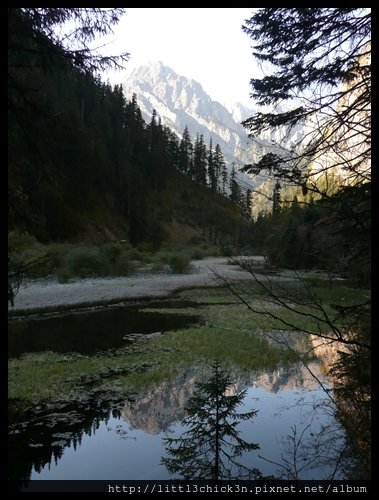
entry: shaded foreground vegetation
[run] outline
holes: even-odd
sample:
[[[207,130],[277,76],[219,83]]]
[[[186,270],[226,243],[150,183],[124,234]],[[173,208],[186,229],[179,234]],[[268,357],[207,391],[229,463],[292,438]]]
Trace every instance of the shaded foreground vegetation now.
[[[183,367],[198,363],[211,363],[216,355],[225,365],[234,364],[245,370],[262,369],[295,359],[288,353],[269,346],[263,338],[244,328],[240,314],[242,307],[237,305],[230,315],[231,323],[224,317],[224,305],[182,309],[187,313],[191,311],[201,315],[207,324],[172,332],[110,352],[103,352],[91,357],[73,353],[65,355],[53,353],[26,353],[19,359],[11,359],[9,363],[9,395],[11,399],[23,400],[26,405],[40,403],[46,400],[68,400],[76,397],[84,390],[88,382],[107,388],[108,384],[122,386],[123,391],[142,390],[149,385],[175,376]],[[169,309],[172,314],[180,314],[180,309]],[[141,373],[139,366],[147,368]]]
[[[182,292],[176,300],[166,301],[141,309],[147,312],[151,311],[174,314],[200,314],[201,321],[199,325],[165,333],[151,338],[141,338],[136,342],[118,349],[103,351],[91,356],[74,353],[59,354],[54,352],[26,353],[19,358],[9,360],[9,401],[11,430],[16,432],[20,423],[26,420],[47,422],[54,427],[74,411],[79,419],[82,411],[94,404],[98,408],[116,408],[118,403],[134,395],[149,392],[154,386],[171,381],[185,370],[195,366],[208,368],[215,358],[219,359],[223,370],[232,369],[242,373],[267,370],[299,361],[299,355],[304,363],[313,359],[314,354],[309,337],[301,334],[301,330],[318,328],[317,321],[304,317],[302,322],[297,315],[254,296],[247,285],[243,291],[244,298],[256,307],[283,315],[289,322],[297,321],[298,332],[286,332],[290,348],[281,347],[274,341],[275,335],[283,335],[282,324],[267,315],[251,312],[235,297],[223,289],[190,290]],[[351,306],[358,303],[367,295],[367,291],[323,279],[312,274],[306,278],[314,291],[324,302],[329,311],[333,312],[332,304],[341,303]],[[295,293],[299,291],[300,283],[295,279],[287,284]],[[273,286],[279,290],[283,285],[273,280]]]
[[[191,271],[190,260],[212,256],[218,256],[222,253],[231,253],[232,249],[227,247],[210,246],[195,239],[193,244],[188,244],[184,246],[163,246],[159,251],[155,251],[148,245],[133,247],[124,240],[104,243],[96,245],[87,243],[56,243],[42,244],[30,235],[13,232],[9,234],[8,244],[12,249],[9,259],[9,267],[15,269],[25,269],[24,278],[32,279],[55,275],[60,283],[64,283],[73,278],[81,278],[101,276],[127,276],[136,272],[138,267],[142,267],[145,272],[154,273],[164,272],[183,273]]]
[[[11,399],[24,400],[25,404],[34,404],[47,400],[66,399],[73,397],[85,389],[87,375],[90,382],[102,385],[115,382],[114,377],[123,384],[126,391],[140,389],[155,381],[172,377],[181,366],[201,362],[209,363],[217,357],[222,361],[223,366],[236,365],[245,370],[271,368],[277,364],[297,360],[296,356],[290,351],[270,345],[264,336],[265,332],[281,331],[282,324],[264,315],[251,313],[246,307],[224,290],[195,290],[182,292],[179,298],[198,303],[196,307],[171,308],[169,300],[165,309],[162,303],[158,309],[146,307],[142,310],[176,314],[199,314],[204,324],[182,330],[175,331],[110,352],[102,352],[92,357],[85,356],[73,353],[65,355],[53,353],[26,353],[19,359],[10,359],[9,364],[9,395]],[[332,303],[338,300],[351,304],[361,299],[362,291],[337,284],[318,286],[318,293],[325,298],[326,302]],[[292,339],[303,353],[310,351],[309,339],[296,335]],[[118,374],[124,370],[128,372],[141,365],[150,366],[144,373],[130,373],[119,378]],[[299,330],[318,326],[308,317],[306,322],[298,323]],[[287,319],[292,321],[298,318],[295,313],[285,312]],[[257,306],[267,308],[271,306],[257,300]],[[248,298],[249,291],[245,290]],[[293,287],[297,286],[294,280]]]

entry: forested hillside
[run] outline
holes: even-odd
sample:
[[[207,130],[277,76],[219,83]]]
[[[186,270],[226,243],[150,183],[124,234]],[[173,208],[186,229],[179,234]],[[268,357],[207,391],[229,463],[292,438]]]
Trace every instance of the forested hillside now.
[[[88,69],[80,65],[44,33],[42,21],[33,17],[33,11],[10,10],[9,51],[9,228],[28,231],[41,241],[62,240],[101,242],[118,239],[128,239],[133,246],[146,241],[157,249],[163,241],[186,243],[174,228],[182,227],[185,234],[211,244],[230,244],[239,247],[240,234],[248,227],[249,212],[238,206],[239,198],[232,204],[229,199],[230,182],[234,187],[235,181],[227,179],[224,159],[219,144],[207,146],[200,134],[193,145],[186,129],[181,139],[158,120],[154,111],[149,124],[143,120],[135,95],[129,102],[124,97],[120,86],[113,87],[102,82]]]
[[[193,142],[186,126],[180,137],[161,121],[154,109],[148,123],[143,120],[136,95],[129,100],[124,97],[121,86],[112,86],[101,81],[96,75],[101,65],[113,62],[100,59],[89,51],[67,51],[54,36],[54,29],[70,17],[80,16],[80,9],[46,9],[44,15],[37,9],[9,9],[9,229],[28,232],[42,242],[63,241],[100,243],[122,239],[134,246],[146,243],[154,251],[164,243],[177,245],[195,241],[237,250],[248,247],[264,254],[273,265],[292,267],[322,267],[367,279],[369,271],[369,200],[370,182],[367,164],[367,151],[359,152],[367,142],[368,99],[365,93],[367,60],[353,56],[352,63],[358,63],[356,72],[337,101],[337,113],[341,115],[360,106],[347,97],[356,94],[364,104],[351,127],[360,127],[355,139],[350,138],[352,133],[332,123],[329,129],[324,127],[322,144],[317,135],[309,140],[302,155],[292,151],[282,157],[272,153],[264,155],[258,163],[245,166],[251,177],[265,171],[268,180],[253,191],[240,188],[234,167],[228,170],[219,144],[206,144],[202,133]],[[258,114],[243,123],[255,134],[267,129],[264,115]],[[291,123],[291,114],[270,115],[270,125],[276,127],[278,119]],[[333,152],[335,144],[344,148],[338,159]],[[96,23],[86,27],[96,33]]]

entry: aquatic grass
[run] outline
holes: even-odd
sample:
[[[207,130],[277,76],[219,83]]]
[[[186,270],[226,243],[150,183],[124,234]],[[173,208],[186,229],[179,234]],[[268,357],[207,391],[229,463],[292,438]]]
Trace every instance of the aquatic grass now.
[[[182,314],[198,314],[208,326],[229,331],[240,331],[253,333],[284,329],[284,325],[279,319],[275,319],[265,314],[254,313],[243,304],[239,303],[235,304],[220,305],[216,304],[209,307],[165,309],[146,308],[146,312]],[[252,306],[258,310],[265,311],[272,311],[286,322],[295,325],[294,329],[299,331],[306,330],[327,331],[327,325],[321,323],[310,317],[300,316],[295,313],[282,308],[275,307],[260,303],[251,302]],[[307,309],[303,308],[304,313]]]
[[[160,336],[139,342],[114,351],[107,351],[90,357],[78,354],[28,353],[17,359],[9,359],[9,398],[24,400],[26,406],[43,402],[74,398],[93,387],[108,389],[117,384],[119,389],[125,392],[146,390],[153,384],[172,379],[180,370],[195,363],[210,364],[216,357],[226,366],[233,365],[247,371],[267,369],[296,361],[296,356],[290,349],[279,349],[267,341],[265,334],[282,329],[283,325],[280,321],[249,311],[245,305],[234,301],[235,297],[223,289],[198,289],[184,291],[179,297],[199,305],[191,308],[149,308],[144,310],[174,314],[193,313],[201,317],[202,325],[174,331],[169,331]],[[367,292],[338,284],[330,288],[326,283],[317,285],[316,291],[325,303],[338,303],[353,304],[367,296]],[[324,328],[311,318],[302,316],[245,294],[254,306],[274,311],[276,315],[296,325],[298,330]],[[307,336],[299,340],[303,352],[307,351]],[[327,304],[326,306],[331,314],[335,311]],[[229,301],[226,305],[221,303]]]
[[[132,375],[126,374],[123,378],[129,380],[128,389],[133,389],[137,379],[141,381],[138,385],[151,383],[177,373],[173,368],[185,365],[190,365],[201,360],[208,363],[217,358],[229,364],[235,364],[244,369],[261,369],[294,360],[289,353],[273,348],[263,339],[252,333],[223,331],[209,326],[203,326],[168,332],[162,335],[115,352],[111,354],[107,353],[90,357],[75,354],[65,355],[54,353],[27,353],[19,359],[10,359],[9,364],[9,397],[20,399],[33,403],[48,399],[56,400],[72,398],[89,384],[101,385],[106,378],[118,377],[118,373],[130,371]],[[134,371],[142,365],[146,366],[145,374],[138,373],[137,377]]]
[[[230,303],[240,303],[240,301],[224,288],[210,288],[198,288],[183,290],[180,294],[180,298],[191,302],[195,302],[199,304],[209,304],[221,302]]]
[[[352,306],[370,299],[370,290],[366,289],[351,287],[339,282],[309,278],[305,278],[304,282],[308,283],[317,297],[322,300],[323,303],[328,304],[335,304],[343,306]]]
[[[331,319],[335,320],[338,314],[338,307],[358,305],[370,299],[370,294],[369,290],[354,288],[347,286],[340,282],[331,282],[327,280],[319,280],[315,281],[304,279],[305,283],[295,282],[285,284],[272,282],[271,286],[274,293],[285,293],[287,302],[295,309],[305,313],[316,313],[312,306],[291,304],[291,297],[295,300],[306,302],[312,298],[307,298],[308,290],[314,295],[316,301],[321,304]],[[217,324],[222,326],[225,321],[232,322],[232,327],[242,323],[248,328],[266,329],[284,327],[281,322],[263,314],[255,313],[242,304],[240,300],[225,289],[203,289],[201,290],[188,290],[180,294],[183,299],[198,303],[198,305],[215,303],[215,307],[204,308],[204,315],[207,320],[215,322],[217,319]],[[295,325],[298,330],[309,330],[321,328],[321,331],[325,332],[328,327],[309,316],[302,316],[281,306],[277,303],[267,301],[258,285],[251,284],[245,285],[241,283],[239,292],[242,298],[256,310],[263,312],[273,312],[284,320]],[[217,302],[223,302],[230,301],[225,311],[222,306],[217,307]],[[322,312],[317,314],[322,318]]]
[[[175,350],[175,358],[183,362],[191,363],[195,361],[203,361],[207,363],[217,359],[226,363],[236,365],[243,369],[248,370],[260,369],[277,366],[279,364],[294,360],[293,354],[289,351],[283,351],[272,347],[262,337],[251,332],[232,330],[224,330],[210,326],[200,326],[174,332],[166,332],[162,337],[160,344],[161,349],[165,345]]]

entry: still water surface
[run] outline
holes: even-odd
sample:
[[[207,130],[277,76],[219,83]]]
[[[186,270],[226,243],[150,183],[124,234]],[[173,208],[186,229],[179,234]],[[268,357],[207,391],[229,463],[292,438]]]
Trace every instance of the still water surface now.
[[[192,368],[182,373],[176,380],[150,388],[130,401],[94,404],[86,408],[73,408],[63,414],[64,419],[51,424],[46,419],[30,421],[13,428],[9,437],[9,477],[13,479],[80,479],[173,479],[160,462],[165,453],[163,437],[179,437],[186,429],[179,423],[184,415],[184,406],[193,393],[195,382],[200,376],[201,368]],[[239,427],[242,439],[260,444],[260,449],[244,455],[240,461],[250,468],[257,468],[265,475],[278,475],[278,466],[263,459],[281,463],[288,457],[288,436],[295,427],[298,435],[305,429],[303,440],[308,445],[316,435],[324,435],[324,445],[328,438],[327,431],[333,428],[333,436],[338,435],[333,417],[321,403],[326,395],[302,365],[293,365],[266,373],[234,374],[235,383],[232,392],[247,388],[246,397],[238,412],[258,410],[258,414],[253,420],[242,422]],[[88,353],[125,345],[125,334],[137,332],[144,333],[177,329],[197,321],[196,316],[188,316],[143,312],[140,307],[115,307],[101,310],[67,314],[59,317],[49,317],[33,320],[11,321],[9,355],[13,357],[28,352],[50,350],[60,352],[74,351]],[[299,476],[303,479],[320,479],[328,477],[334,464],[327,460],[304,469]],[[312,368],[319,378],[323,378],[319,365],[313,362]],[[312,456],[312,446],[304,451]]]
[[[61,353],[70,352],[78,352],[82,354],[92,354],[98,351],[113,348],[118,348],[126,344],[124,336],[133,333],[150,333],[160,331],[175,330],[199,322],[199,317],[191,315],[162,314],[158,312],[145,312],[142,306],[116,306],[93,310],[88,310],[68,313],[59,315],[47,315],[33,318],[15,319],[8,321],[8,357],[16,357],[25,352],[33,352],[52,351]]]
[[[83,433],[80,444],[63,447],[60,458],[56,456],[38,470],[32,470],[31,479],[168,479],[172,477],[160,463],[161,458],[165,453],[162,437],[178,437],[185,430],[178,421],[183,415],[183,404],[192,392],[194,379],[193,373],[187,375],[175,385],[162,386],[132,403],[126,402],[117,415],[110,415],[93,423],[91,428]],[[334,425],[332,417],[323,409],[316,410],[324,396],[323,392],[309,378],[300,366],[293,366],[288,370],[280,370],[267,374],[248,377],[248,389],[243,406],[238,411],[260,410],[254,420],[240,423],[241,436],[248,441],[259,443],[260,449],[242,457],[243,463],[247,466],[259,468],[266,475],[278,473],[278,467],[262,459],[259,455],[276,462],[282,462],[282,455],[286,456],[286,438],[294,424],[300,432],[310,423],[310,427],[305,434],[305,441],[311,438],[311,434],[316,435],[326,426]],[[301,479],[321,479],[330,473],[329,467],[323,464],[302,472]],[[246,381],[240,380],[235,389],[246,386]],[[312,366],[317,371],[317,365]]]

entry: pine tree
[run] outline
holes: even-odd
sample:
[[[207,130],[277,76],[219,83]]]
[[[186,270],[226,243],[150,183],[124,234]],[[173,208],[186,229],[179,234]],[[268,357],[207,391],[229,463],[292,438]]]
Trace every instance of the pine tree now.
[[[253,203],[253,196],[252,191],[251,189],[247,189],[246,194],[246,217],[247,217],[249,221],[254,222],[253,215],[252,205]]]
[[[166,148],[170,161],[171,166],[176,169],[179,169],[179,149],[180,145],[178,137],[169,127],[164,127],[165,131],[166,139]]]
[[[145,143],[145,123],[142,117],[142,114],[138,104],[136,94],[134,93],[130,102],[126,103],[125,110],[124,128],[125,130],[125,140],[127,148],[127,151],[134,160],[138,162],[144,162],[147,154]]]
[[[169,174],[168,170],[169,164],[169,156],[167,150],[167,139],[160,118],[157,118],[157,114],[155,109],[153,109],[151,121],[148,127],[149,147],[150,156],[148,163],[148,180],[153,187],[156,193],[160,192],[165,186],[167,177]]]
[[[224,162],[221,167],[221,177],[222,181],[221,192],[224,197],[226,196],[226,188],[228,180],[228,175],[226,165]]]
[[[253,418],[257,412],[237,413],[236,409],[244,399],[247,390],[240,391],[233,395],[227,395],[227,391],[233,383],[229,373],[223,373],[219,361],[212,364],[212,376],[206,383],[196,383],[196,388],[186,407],[187,416],[181,421],[183,425],[188,426],[188,430],[179,438],[165,438],[167,457],[162,457],[162,462],[170,473],[179,474],[185,479],[211,479],[215,480],[224,479],[256,479],[262,476],[256,468],[251,470],[241,464],[237,460],[243,453],[259,449],[259,444],[245,442],[240,436],[240,432],[237,427],[240,421]]]
[[[272,212],[273,216],[277,216],[280,212],[281,206],[281,193],[280,195],[281,187],[279,181],[277,181],[274,187],[273,194],[273,203]]]
[[[232,202],[236,204],[240,202],[241,193],[240,195],[240,187],[237,182],[236,179],[235,165],[233,161],[232,165],[231,176],[230,174],[229,185],[230,193],[229,197]]]
[[[194,179],[197,183],[202,185],[206,185],[207,160],[207,153],[206,146],[204,142],[203,135],[197,134],[194,149],[193,171]]]
[[[211,137],[210,141],[208,153],[208,178],[209,186],[212,191],[217,191],[217,178],[215,169],[214,154],[213,149],[212,138]]]
[[[149,127],[149,148],[150,152],[152,152],[157,143],[157,131],[158,127],[157,122],[157,114],[155,109],[153,109],[152,114],[151,121]]]
[[[224,158],[220,146],[217,142],[215,149],[213,157],[214,168],[215,178],[216,178],[217,190],[225,195],[226,178],[225,177],[226,168]]]
[[[259,112],[242,123],[254,136],[265,130],[282,126],[294,127],[307,121],[308,130],[305,141],[291,148],[290,154],[278,154],[271,165],[275,171],[302,186],[308,182],[308,188],[318,189],[313,185],[318,176],[307,176],[302,168],[313,158],[317,158],[314,167],[319,173],[343,165],[350,184],[361,184],[370,181],[371,126],[371,13],[369,8],[267,8],[259,9],[250,19],[246,20],[243,30],[254,42],[254,56],[263,64],[268,63],[268,72],[262,79],[251,79],[252,96],[260,106],[274,106],[288,102],[288,106],[282,106],[282,110]],[[263,169],[268,164],[266,154],[254,167],[254,172]]]
[[[179,150],[179,170],[188,176],[192,177],[193,147],[191,139],[187,126],[186,126],[183,133],[182,139],[180,143]]]

